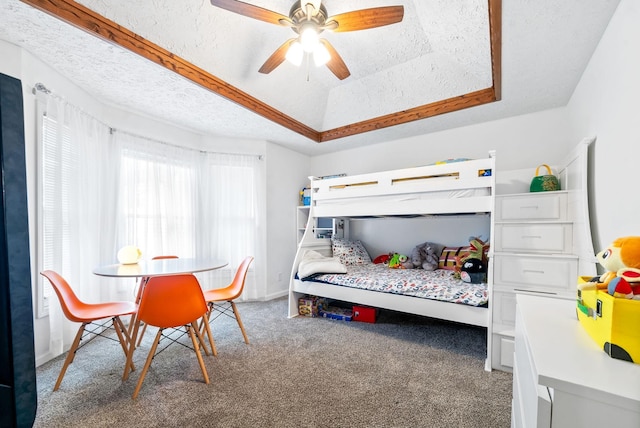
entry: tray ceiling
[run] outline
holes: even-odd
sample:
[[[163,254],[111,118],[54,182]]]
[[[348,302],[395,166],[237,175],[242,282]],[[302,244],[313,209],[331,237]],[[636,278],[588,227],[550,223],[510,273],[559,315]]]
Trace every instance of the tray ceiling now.
[[[68,0],[7,0],[0,7],[0,38],[25,48],[70,79],[96,98],[207,134],[273,141],[310,155],[339,150],[565,105],[619,0],[598,0],[586,5],[578,0],[556,2],[551,0],[529,1],[471,0],[373,0],[365,2],[352,0],[327,0],[323,2],[330,15],[371,7],[404,5],[404,21],[389,26],[346,33],[322,33],[341,55],[352,75],[341,82],[326,67],[281,65],[266,76],[257,71],[273,51],[294,34],[290,29],[245,17],[216,7],[204,0],[155,0],[141,4],[129,1],[81,0],[78,4]],[[293,1],[257,0],[250,3],[287,15]]]

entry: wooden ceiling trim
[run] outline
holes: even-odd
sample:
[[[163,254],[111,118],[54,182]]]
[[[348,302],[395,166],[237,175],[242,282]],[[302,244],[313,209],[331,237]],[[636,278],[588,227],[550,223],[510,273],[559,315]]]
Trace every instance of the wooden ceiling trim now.
[[[290,117],[235,87],[163,48],[110,20],[71,0],[20,0],[25,3],[54,16],[74,26],[124,48],[172,71],[211,91],[299,134],[315,141],[319,141],[319,132]]]
[[[182,76],[187,79],[219,95],[248,109],[263,117],[316,142],[323,142],[419,120],[496,101],[501,99],[501,21],[502,9],[501,0],[488,0],[489,11],[491,55],[493,86],[489,88],[355,123],[322,132],[314,129],[298,121],[163,48],[72,0],[20,0],[25,3],[60,19],[76,27],[122,47]]]
[[[347,125],[329,130],[320,133],[320,142],[333,140],[402,124],[464,109],[501,100],[501,62],[502,0],[488,0],[491,55],[492,77],[492,87],[474,92],[427,104],[406,110]]]
[[[489,0],[489,17],[490,33],[491,53],[493,85],[495,93],[496,101],[501,100],[501,90],[502,86],[501,81],[501,63],[502,53],[501,49],[502,45],[502,0]]]
[[[466,94],[439,101],[402,111],[359,122],[322,132],[320,136],[321,142],[328,141],[367,132],[381,129],[431,117],[476,106],[495,101],[496,99],[493,87]]]

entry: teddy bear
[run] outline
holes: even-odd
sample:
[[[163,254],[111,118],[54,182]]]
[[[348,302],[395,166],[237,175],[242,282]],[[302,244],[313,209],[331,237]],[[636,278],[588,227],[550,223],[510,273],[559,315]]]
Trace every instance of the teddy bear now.
[[[412,268],[421,268],[425,270],[432,271],[437,269],[441,250],[440,246],[436,244],[425,242],[415,247],[412,252],[411,257]]]
[[[592,278],[584,287],[594,287],[600,290],[604,290],[612,296],[630,299],[636,299],[640,300],[640,236],[629,236],[616,239],[606,248],[598,253],[596,257],[599,263],[606,271],[602,275]]]

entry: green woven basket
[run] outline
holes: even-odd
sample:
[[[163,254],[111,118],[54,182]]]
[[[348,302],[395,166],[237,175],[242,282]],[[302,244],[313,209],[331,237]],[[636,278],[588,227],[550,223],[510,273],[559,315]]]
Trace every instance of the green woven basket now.
[[[530,192],[556,191],[560,189],[560,186],[557,177],[553,175],[551,170],[549,166],[544,163],[536,168],[535,175],[532,180],[530,186]],[[541,167],[545,167],[548,173],[549,174],[543,175],[539,175],[539,171]]]

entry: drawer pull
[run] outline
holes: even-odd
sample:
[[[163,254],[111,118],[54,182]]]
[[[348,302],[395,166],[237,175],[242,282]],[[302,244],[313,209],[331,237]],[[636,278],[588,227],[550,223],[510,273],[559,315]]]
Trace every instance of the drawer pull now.
[[[530,273],[542,274],[546,273],[542,270],[529,270],[525,269],[524,271],[523,269],[523,273]]]
[[[521,239],[540,239],[543,237],[539,235],[526,235],[521,237],[523,238]]]
[[[525,289],[514,288],[514,292],[520,292],[532,294],[551,295],[557,295],[557,293],[553,292],[542,291]]]
[[[537,211],[538,207],[537,205],[533,205],[529,206],[522,206],[521,209],[536,209]]]

